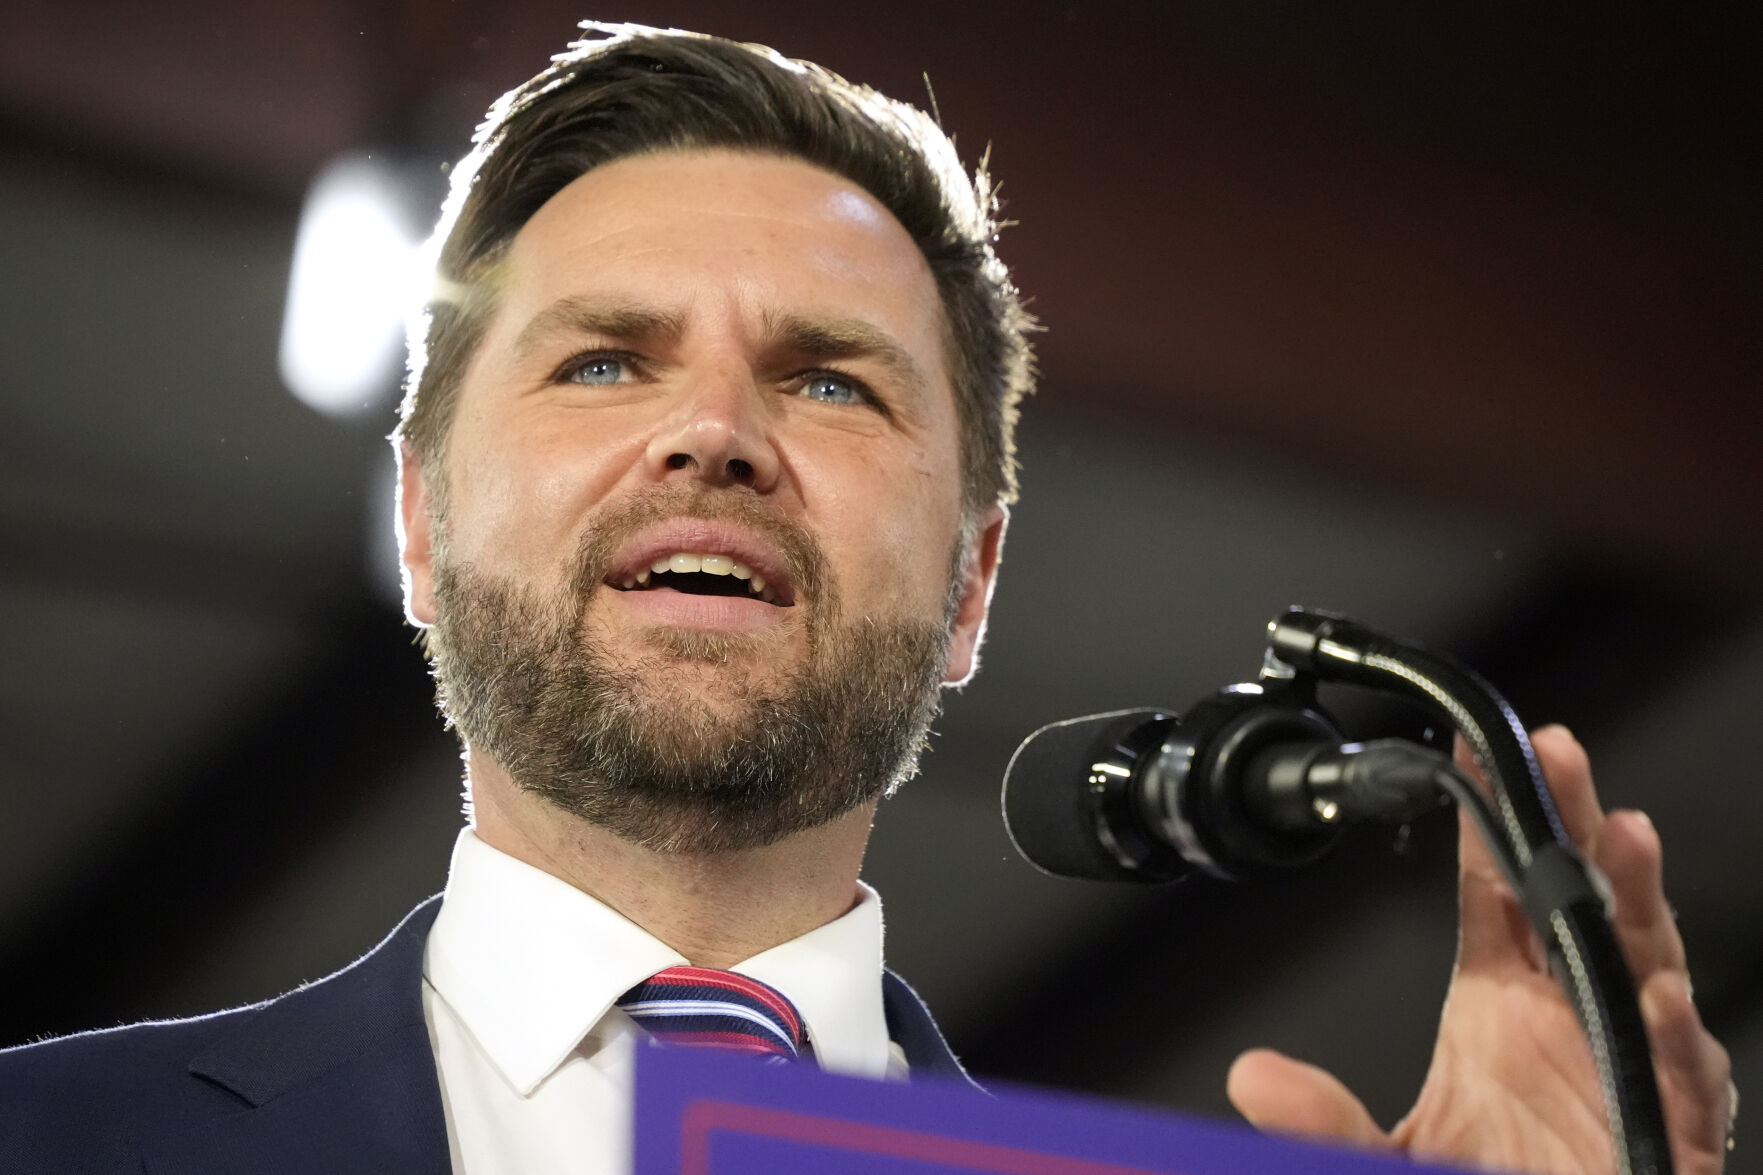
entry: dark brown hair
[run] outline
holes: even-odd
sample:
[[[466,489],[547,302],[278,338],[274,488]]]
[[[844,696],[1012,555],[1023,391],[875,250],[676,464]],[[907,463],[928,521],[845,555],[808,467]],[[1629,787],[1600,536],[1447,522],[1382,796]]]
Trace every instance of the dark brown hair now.
[[[856,182],[894,215],[923,252],[941,295],[960,431],[965,503],[969,515],[1017,495],[1013,436],[1019,400],[1033,387],[1033,364],[1027,336],[1033,325],[992,245],[999,226],[996,203],[983,163],[970,179],[938,124],[919,110],[763,47],[640,26],[589,24],[590,38],[573,44],[548,69],[499,100],[478,132],[473,149],[455,170],[439,228],[435,293],[411,331],[411,370],[395,440],[409,445],[430,472],[432,492],[445,493],[438,476],[462,376],[495,308],[494,273],[514,237],[543,204],[583,173],[619,158],[671,149],[730,148],[794,157]]]

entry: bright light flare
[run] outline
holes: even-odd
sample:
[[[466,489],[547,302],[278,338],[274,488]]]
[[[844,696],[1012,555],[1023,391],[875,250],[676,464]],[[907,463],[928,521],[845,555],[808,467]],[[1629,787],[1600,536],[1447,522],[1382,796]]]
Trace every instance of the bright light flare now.
[[[414,194],[400,168],[371,156],[347,156],[327,166],[308,191],[296,239],[279,353],[280,372],[290,391],[314,409],[334,416],[356,415],[380,407],[396,386],[401,365],[405,315],[414,306],[421,276],[419,251],[424,230],[413,223]]]

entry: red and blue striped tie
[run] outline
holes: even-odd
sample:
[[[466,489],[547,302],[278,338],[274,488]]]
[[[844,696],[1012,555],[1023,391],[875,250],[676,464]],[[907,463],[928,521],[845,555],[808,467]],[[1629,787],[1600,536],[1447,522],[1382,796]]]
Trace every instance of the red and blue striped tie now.
[[[799,1012],[782,993],[764,983],[731,971],[685,966],[670,967],[630,989],[616,1002],[636,1023],[664,1043],[715,1048],[768,1057],[795,1060],[805,1049],[805,1034]]]

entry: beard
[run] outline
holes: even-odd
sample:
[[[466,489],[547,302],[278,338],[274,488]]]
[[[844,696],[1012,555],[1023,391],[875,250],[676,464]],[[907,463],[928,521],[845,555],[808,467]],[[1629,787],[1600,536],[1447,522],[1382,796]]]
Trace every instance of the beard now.
[[[708,853],[756,848],[831,821],[889,792],[914,773],[939,705],[958,581],[954,580],[940,620],[843,618],[813,536],[752,500],[662,488],[609,512],[584,540],[564,589],[545,592],[497,579],[470,563],[453,563],[438,546],[434,589],[439,613],[429,639],[440,709],[467,742],[495,759],[521,789],[643,848],[672,853]],[[591,604],[619,549],[631,535],[654,522],[684,516],[732,521],[766,536],[784,556],[806,636],[798,665],[765,675],[764,655],[780,648],[774,634],[720,633],[661,627],[644,634],[640,652],[619,656],[589,634]]]

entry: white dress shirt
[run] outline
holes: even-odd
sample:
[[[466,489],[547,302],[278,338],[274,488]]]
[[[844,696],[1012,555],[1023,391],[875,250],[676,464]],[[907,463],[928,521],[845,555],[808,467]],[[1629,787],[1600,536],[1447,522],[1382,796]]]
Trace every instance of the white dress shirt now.
[[[440,1081],[455,1175],[519,1172],[523,1175],[624,1175],[630,1168],[633,1042],[645,1034],[614,1004],[618,996],[658,971],[688,960],[615,911],[569,884],[486,845],[467,828],[457,839],[441,910],[427,937],[422,1000]],[[731,968],[781,990],[800,1010],[816,1060],[826,1070],[874,1078],[905,1076],[904,1054],[889,1041],[882,1001],[882,922],[879,896],[859,882],[859,901],[843,917]]]

